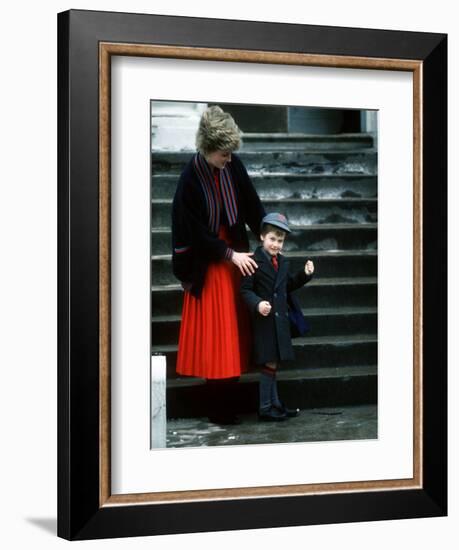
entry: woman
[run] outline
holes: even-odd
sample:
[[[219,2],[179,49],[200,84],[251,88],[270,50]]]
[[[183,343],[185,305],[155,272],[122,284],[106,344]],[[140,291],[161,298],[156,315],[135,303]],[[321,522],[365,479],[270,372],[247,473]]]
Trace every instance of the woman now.
[[[207,380],[210,420],[219,423],[238,423],[234,401],[231,397],[231,386],[247,368],[250,352],[250,324],[247,311],[239,296],[240,276],[253,274],[258,264],[250,257],[246,223],[257,237],[261,221],[265,214],[263,207],[244,166],[238,156],[232,152],[240,147],[240,131],[232,117],[216,105],[203,112],[196,138],[197,152],[188,163],[181,174],[173,201],[172,220],[173,270],[185,289],[176,370],[181,375],[201,377]]]

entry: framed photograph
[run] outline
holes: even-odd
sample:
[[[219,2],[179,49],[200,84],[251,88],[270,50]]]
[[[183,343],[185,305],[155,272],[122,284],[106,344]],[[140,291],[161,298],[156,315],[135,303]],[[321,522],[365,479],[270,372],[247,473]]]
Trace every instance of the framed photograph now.
[[[377,439],[377,188],[378,112],[374,110],[282,105],[213,103],[151,100],[152,169],[151,184],[152,322],[151,341],[153,353],[151,447],[186,448],[210,446]],[[288,259],[292,272],[302,271],[306,260],[313,262],[316,277],[295,293],[305,317],[303,333],[294,330],[289,349],[295,353],[279,365],[275,380],[276,392],[281,394],[293,421],[265,424],[274,420],[269,412],[261,423],[256,413],[261,372],[254,347],[258,333],[268,321],[244,305],[254,292],[244,287],[251,281],[236,270],[237,288],[229,304],[223,305],[223,294],[216,310],[203,317],[193,308],[197,303],[188,295],[182,304],[183,290],[179,270],[181,263],[188,264],[193,251],[182,246],[171,256],[171,211],[174,194],[176,207],[180,208],[177,183],[189,160],[195,158],[195,139],[201,120],[219,121],[223,111],[234,118],[243,131],[237,154],[244,164],[264,212],[284,212],[290,229],[282,244],[282,257]],[[255,261],[261,252],[260,220],[255,220],[255,232],[249,231],[249,250],[255,251]],[[238,319],[242,328],[238,337],[229,345],[231,319]],[[237,381],[215,371],[217,366],[236,370]],[[204,305],[211,288],[211,270],[206,280],[201,301]],[[208,320],[207,329],[197,333],[196,326]],[[227,351],[214,361],[214,348]],[[232,364],[235,348],[243,358]],[[266,267],[259,272],[274,275],[272,268]],[[273,377],[261,377],[270,386]],[[112,193],[112,209],[118,199]],[[249,226],[253,219],[245,213]],[[263,341],[264,354],[269,349]],[[225,328],[217,330],[219,321]]]
[[[446,234],[447,190],[447,36],[437,34],[72,10],[58,15],[58,230],[58,535],[71,540],[439,516],[447,514]]]

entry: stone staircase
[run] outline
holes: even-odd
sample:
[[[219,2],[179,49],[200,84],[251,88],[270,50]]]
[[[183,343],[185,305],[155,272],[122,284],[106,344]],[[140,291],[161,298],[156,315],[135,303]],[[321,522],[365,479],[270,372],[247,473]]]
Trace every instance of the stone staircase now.
[[[326,136],[295,134],[245,134],[239,154],[247,169],[267,211],[280,211],[287,215],[292,229],[284,247],[284,254],[289,257],[292,270],[299,269],[308,256],[314,260],[316,272],[314,280],[297,292],[303,311],[311,326],[311,331],[306,337],[293,340],[296,360],[278,372],[279,387],[286,402],[302,407],[339,406],[350,404],[377,403],[377,158],[371,135],[357,134]],[[179,173],[192,154],[183,152],[154,152],[152,163],[152,321],[152,353],[167,355],[167,404],[169,417],[204,415],[204,380],[176,376],[175,367],[183,291],[172,275],[170,217],[171,204]],[[256,409],[258,372],[244,374],[237,389],[241,413]],[[251,250],[258,245],[251,237]]]

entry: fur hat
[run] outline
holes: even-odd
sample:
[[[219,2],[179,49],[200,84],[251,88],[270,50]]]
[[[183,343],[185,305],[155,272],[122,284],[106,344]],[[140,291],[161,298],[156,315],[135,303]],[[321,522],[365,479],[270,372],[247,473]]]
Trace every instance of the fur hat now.
[[[196,146],[199,152],[203,154],[207,154],[218,150],[223,151],[233,151],[239,148],[241,143],[241,132],[231,115],[225,112],[218,106],[211,106],[203,112],[196,137]]]

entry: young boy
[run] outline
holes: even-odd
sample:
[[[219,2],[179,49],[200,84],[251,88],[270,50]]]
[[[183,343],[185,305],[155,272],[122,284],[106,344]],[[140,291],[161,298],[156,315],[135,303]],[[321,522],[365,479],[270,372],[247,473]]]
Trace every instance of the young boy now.
[[[311,280],[314,269],[313,261],[308,260],[303,269],[293,276],[288,271],[288,260],[281,254],[286,234],[291,232],[286,217],[278,213],[270,213],[264,217],[261,223],[261,245],[255,250],[253,258],[259,266],[254,274],[243,277],[241,284],[241,293],[249,307],[252,315],[254,332],[253,350],[255,363],[261,367],[259,390],[259,420],[278,421],[300,414],[298,409],[289,409],[280,401],[277,390],[276,371],[282,361],[295,359],[291,339],[287,300],[288,293],[298,289]]]

